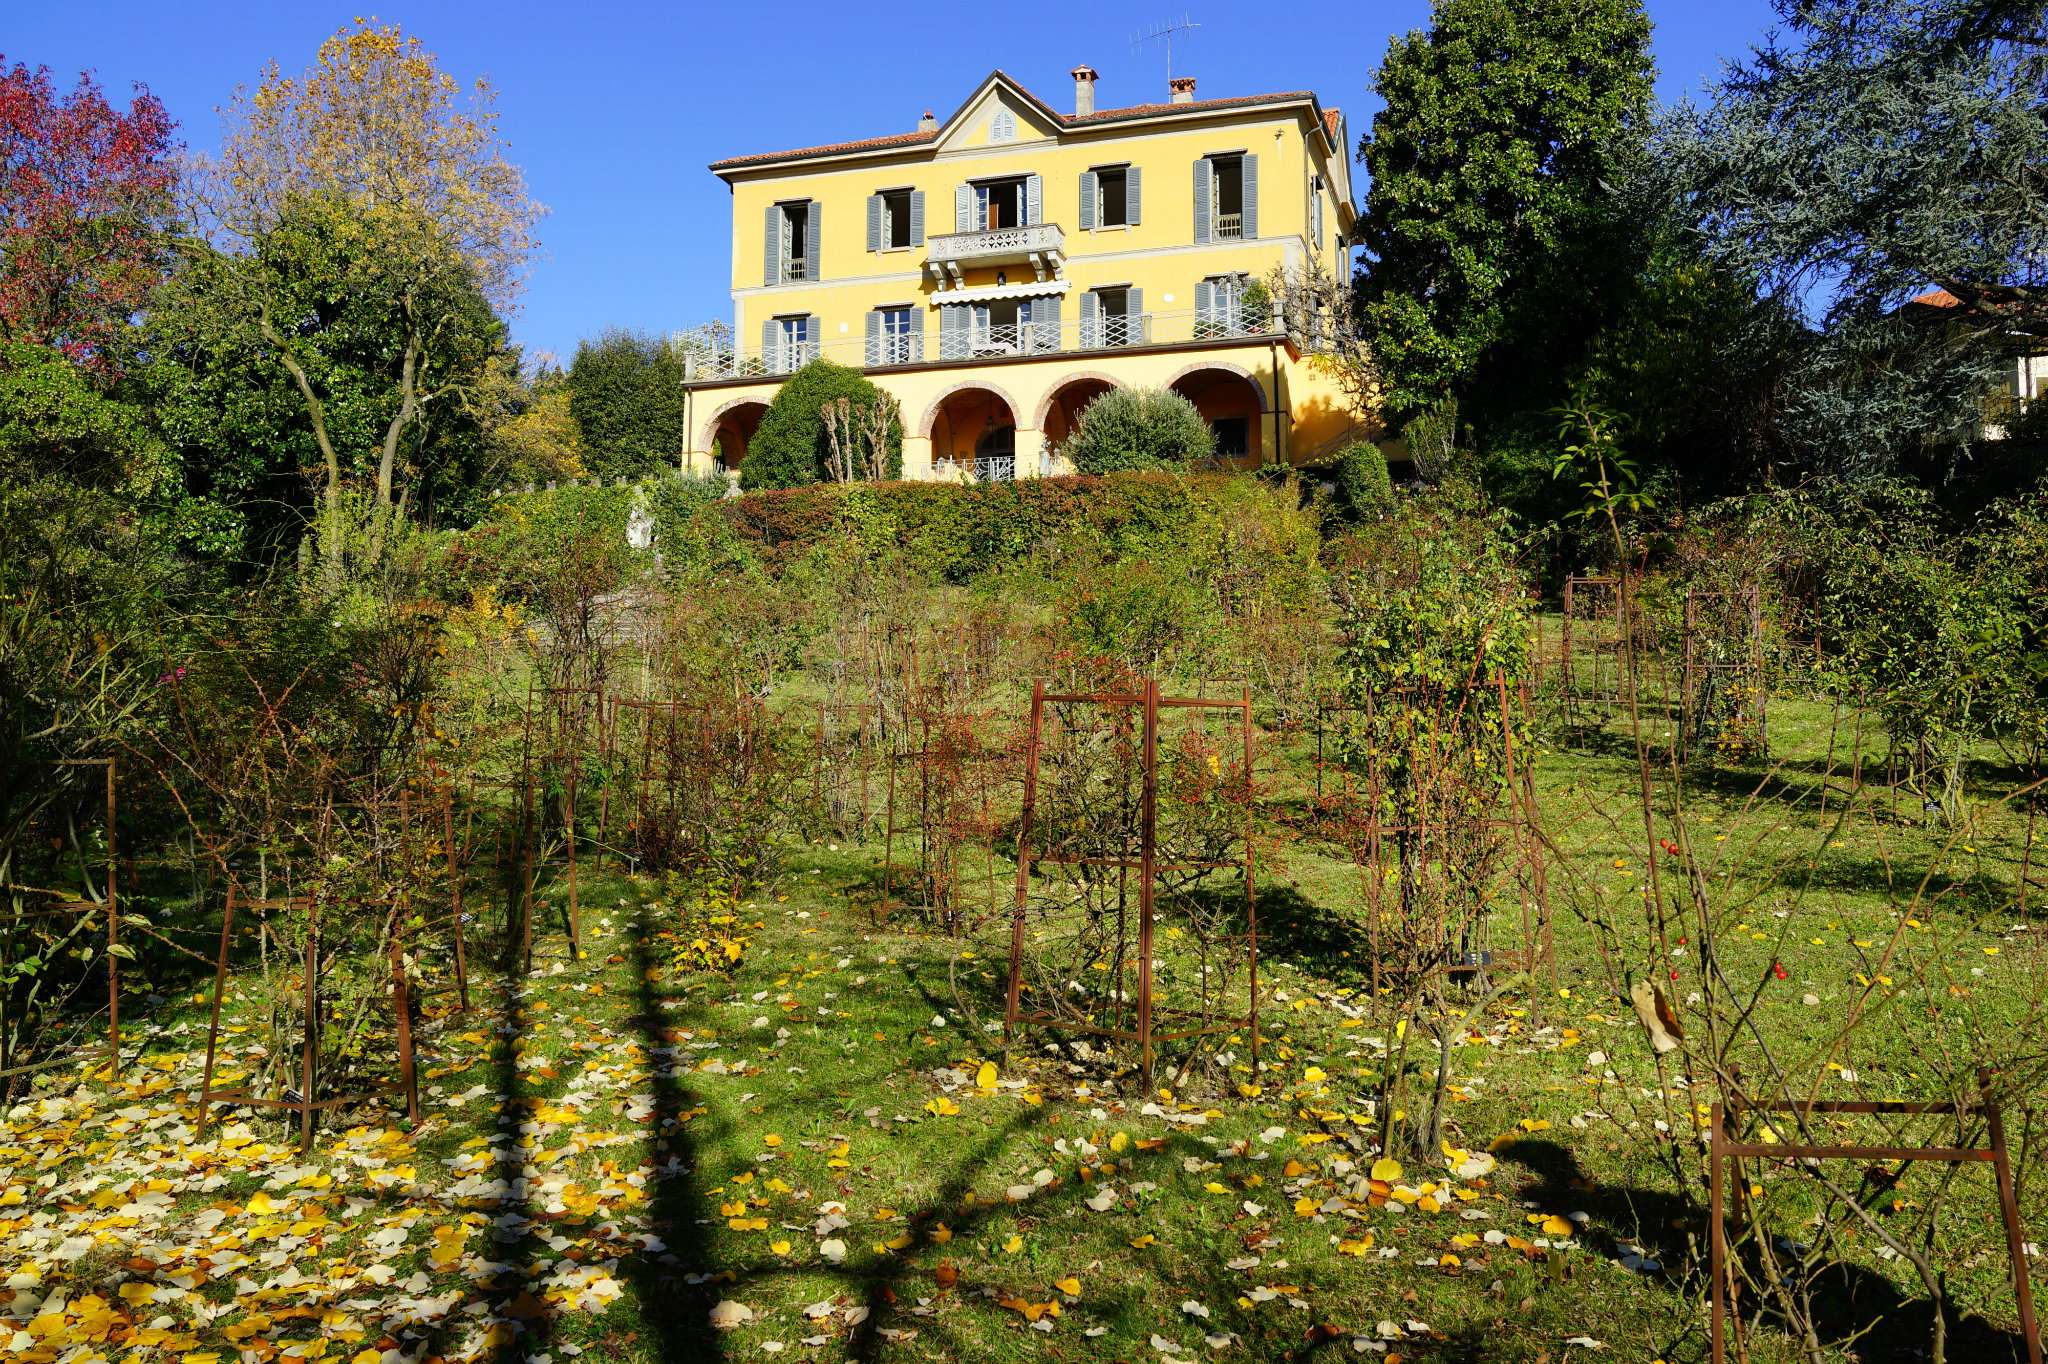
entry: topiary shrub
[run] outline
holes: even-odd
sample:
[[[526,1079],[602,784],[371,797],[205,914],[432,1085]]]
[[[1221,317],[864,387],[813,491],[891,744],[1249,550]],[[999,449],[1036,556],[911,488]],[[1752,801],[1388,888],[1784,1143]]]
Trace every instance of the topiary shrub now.
[[[1193,403],[1179,394],[1168,390],[1112,389],[1090,402],[1081,414],[1079,426],[1061,452],[1083,475],[1180,468],[1211,458],[1216,447],[1213,433]]]
[[[1382,451],[1371,442],[1359,441],[1348,446],[1339,453],[1334,464],[1334,479],[1341,506],[1352,515],[1361,517],[1378,515],[1391,507],[1393,499],[1392,484],[1387,462]]]
[[[785,380],[749,443],[741,468],[741,486],[745,491],[800,487],[828,479],[830,449],[821,410],[825,404],[843,398],[863,407],[883,400],[881,392],[858,371],[820,358],[809,363]],[[901,420],[892,423],[888,462],[888,477],[901,478]]]

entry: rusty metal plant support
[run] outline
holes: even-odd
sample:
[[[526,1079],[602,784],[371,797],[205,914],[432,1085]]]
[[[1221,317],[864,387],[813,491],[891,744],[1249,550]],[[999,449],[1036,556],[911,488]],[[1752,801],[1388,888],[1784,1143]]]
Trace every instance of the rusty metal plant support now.
[[[440,786],[432,792],[432,803],[438,807],[438,821],[449,900],[446,917],[420,915],[422,932],[446,925],[449,931],[454,973],[453,989],[458,996],[458,1013],[469,1010],[466,935],[467,914],[464,905],[464,865],[455,834],[453,786]],[[400,885],[404,905],[410,910],[416,881],[412,842],[408,837],[403,844],[404,860]],[[410,793],[402,787],[399,796],[401,830],[410,833],[412,808]],[[414,991],[420,997],[444,992],[444,988]]]
[[[1581,699],[1590,706],[1619,705],[1622,693],[1619,670],[1622,665],[1622,644],[1627,627],[1624,593],[1620,579],[1612,576],[1570,576],[1564,582],[1560,666],[1561,701],[1566,725],[1578,724]],[[1588,691],[1582,699],[1579,693],[1580,673],[1575,660],[1575,623],[1583,623],[1590,635],[1590,674],[1584,679]],[[1602,654],[1611,648],[1615,661],[1612,670],[1602,666]],[[1610,615],[1613,621],[1611,638],[1604,628]],[[1580,613],[1582,603],[1586,610],[1582,619]]]
[[[1318,708],[1318,830],[1345,843],[1360,874],[1369,934],[1368,988],[1375,999],[1390,978],[1481,977],[1497,956],[1516,961],[1528,975],[1531,1021],[1540,1027],[1543,994],[1535,986],[1546,969],[1554,990],[1557,974],[1546,859],[1531,763],[1516,743],[1517,723],[1528,726],[1532,712],[1528,683],[1510,688],[1503,673],[1473,677],[1454,687],[1400,688],[1367,697],[1362,703],[1325,702]],[[1419,926],[1422,954],[1402,957],[1387,942],[1389,880],[1399,875],[1403,923],[1411,893],[1419,893],[1428,874],[1416,871],[1448,856],[1449,825],[1435,815],[1450,765],[1434,744],[1409,744],[1404,758],[1421,772],[1415,780],[1439,795],[1437,801],[1417,800],[1413,810],[1390,821],[1383,812],[1390,785],[1381,743],[1368,744],[1358,774],[1342,768],[1343,788],[1328,793],[1321,789],[1325,729],[1333,716],[1361,715],[1367,734],[1376,734],[1378,717],[1390,706],[1394,713],[1432,714],[1438,730],[1490,711],[1498,717],[1506,811],[1472,817],[1465,827],[1473,833],[1505,837],[1510,864],[1504,870],[1519,910],[1521,945],[1518,952],[1495,953],[1485,892],[1478,914],[1460,928],[1455,949],[1442,901],[1427,896],[1429,919]]]
[[[1725,1214],[1727,1177],[1745,1157],[1779,1160],[1851,1159],[1869,1161],[1929,1161],[1949,1163],[1988,1163],[1993,1166],[2021,1329],[2030,1364],[2043,1364],[2042,1344],[2027,1271],[2025,1246],[2000,1106],[1989,1094],[1989,1075],[1980,1073],[1981,1102],[1959,1108],[1952,1104],[1897,1101],[1753,1101],[1738,1094],[1730,1103],[1713,1102],[1709,1116],[1711,1281],[1710,1350],[1711,1364],[1724,1364],[1731,1270]],[[1887,1145],[1829,1145],[1749,1143],[1731,1140],[1725,1127],[1729,1112],[1824,1114],[1981,1115],[1986,1121],[1987,1145],[1974,1147]]]
[[[721,803],[721,776],[739,783],[757,780],[757,763],[773,749],[763,747],[764,712],[756,700],[723,704],[675,699],[614,699],[609,704],[615,716],[624,716],[624,728],[630,741],[635,727],[629,713],[638,712],[638,744],[617,749],[619,770],[624,774],[635,855],[648,867],[683,866],[712,847],[718,821],[731,815]]]
[[[1754,721],[1756,750],[1764,751],[1768,744],[1768,691],[1765,667],[1765,640],[1761,590],[1755,584],[1733,591],[1688,588],[1683,604],[1683,640],[1679,742],[1688,749],[1694,740],[1708,738],[1704,727],[1712,721],[1715,698],[1732,696],[1735,703],[1731,723],[1746,717]]]
[[[310,1151],[319,1111],[349,1106],[394,1089],[404,1097],[409,1122],[418,1125],[420,1110],[411,1019],[411,993],[405,969],[403,924],[397,906],[387,907],[385,927],[400,1075],[397,1082],[362,1092],[316,1098],[320,1045],[320,897],[300,896],[265,900],[241,898],[239,885],[230,881],[217,957],[197,1126],[203,1136],[214,1104],[279,1109],[299,1116],[300,1151]],[[238,907],[258,915],[259,933],[269,931],[265,916],[272,912],[305,913],[305,940],[302,963],[304,1020],[301,1043],[301,1072],[297,1098],[257,1096],[251,1089],[216,1090],[213,1085],[223,1004],[231,967],[232,932]],[[372,902],[336,901],[362,908]]]
[[[80,917],[104,910],[108,1038],[103,1054],[116,1078],[120,1072],[118,857],[116,834],[118,791],[116,759],[108,758],[58,760],[55,766],[104,769],[106,868],[104,905],[95,905],[92,901],[28,887],[0,885],[0,893],[25,893],[50,895],[50,902],[38,908],[20,910],[18,919]],[[97,1048],[83,1054],[73,1051],[38,1062],[9,1066],[6,1058],[0,1058],[0,1079],[93,1059],[103,1053]]]
[[[1023,800],[1019,826],[1004,1027],[1006,1044],[1020,1024],[1055,1024],[1094,1036],[1138,1043],[1141,1079],[1148,1089],[1152,1085],[1155,1043],[1248,1029],[1254,1075],[1260,1064],[1256,867],[1251,790],[1255,753],[1250,691],[1233,700],[1162,697],[1156,679],[1147,676],[1139,692],[1049,693],[1042,678],[1034,683],[1024,753]],[[1202,710],[1233,711],[1241,726],[1246,793],[1242,859],[1203,867],[1241,866],[1244,875],[1249,1004],[1245,1015],[1232,1017],[1199,1016],[1187,1025],[1155,1032],[1155,1013],[1175,1012],[1158,1007],[1154,998],[1153,957],[1157,881],[1161,872],[1177,868],[1160,858],[1158,845],[1159,723],[1162,710]],[[1138,985],[1135,1029],[1076,1021],[1043,1011],[1025,1012],[1022,1005],[1022,977],[1030,883],[1034,866],[1043,863],[1078,864],[1136,874],[1138,894]],[[1140,716],[1141,791],[1137,809],[1138,857],[1076,856],[1034,851],[1033,840],[1046,706],[1083,705],[1125,710],[1137,706]]]
[[[582,740],[589,721],[595,720],[602,741],[605,705],[602,691],[594,687],[549,687],[537,693],[546,725],[547,752],[537,754],[534,745],[535,693],[529,690],[522,755],[520,954],[522,969],[531,969],[536,881],[542,818],[538,788],[543,770],[562,773],[562,827],[566,856],[568,931],[572,960],[581,960],[578,867],[577,797],[584,747]]]
[[[917,883],[927,904],[954,937],[998,914],[995,839],[1006,821],[999,809],[999,795],[1014,774],[1014,744],[983,744],[979,732],[992,718],[971,712],[919,710],[907,718],[903,733],[917,732],[917,746],[889,754],[884,813],[883,887],[873,913],[877,923],[908,903],[896,899],[896,835],[916,829]],[[985,913],[970,923],[959,900],[961,848],[971,843],[979,846],[984,855],[988,887]],[[898,797],[900,785],[913,786],[914,809],[907,809]],[[908,782],[898,775],[905,768],[915,769]]]
[[[844,837],[857,837],[864,842],[871,830],[873,773],[877,754],[883,750],[883,710],[875,704],[858,702],[818,702],[816,710],[811,760],[811,801],[818,818]]]

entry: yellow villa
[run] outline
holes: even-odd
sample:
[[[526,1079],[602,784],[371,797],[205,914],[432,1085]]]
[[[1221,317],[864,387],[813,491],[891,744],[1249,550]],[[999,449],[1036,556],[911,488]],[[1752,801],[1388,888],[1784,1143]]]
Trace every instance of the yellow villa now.
[[[1096,71],[1076,67],[1073,112],[1062,114],[997,70],[943,124],[927,112],[916,131],[718,161],[711,166],[732,194],[732,348],[690,360],[685,463],[690,472],[736,471],[781,378],[817,356],[860,369],[902,404],[906,478],[1003,479],[1066,472],[1055,453],[1090,400],[1113,387],[1170,387],[1191,399],[1213,426],[1220,454],[1235,464],[1306,463],[1360,432],[1364,418],[1274,324],[1275,308],[1244,306],[1248,285],[1310,265],[1344,276],[1355,217],[1344,120],[1306,91],[1198,100],[1192,78],[1173,79],[1168,101],[1096,109]]]

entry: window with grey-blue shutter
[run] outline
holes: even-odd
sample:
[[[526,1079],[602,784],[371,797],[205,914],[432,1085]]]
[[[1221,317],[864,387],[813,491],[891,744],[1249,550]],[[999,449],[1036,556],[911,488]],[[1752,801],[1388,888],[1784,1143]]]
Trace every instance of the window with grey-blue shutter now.
[[[871,368],[884,363],[882,356],[882,325],[883,315],[880,310],[872,310],[867,314],[865,338],[865,364]]]
[[[764,285],[772,287],[781,284],[783,207],[779,204],[770,204],[766,210],[764,253]]]
[[[813,199],[805,205],[805,222],[807,279],[814,281],[822,279],[821,254],[821,204]]]
[[[1035,300],[1031,306],[1032,340],[1032,349],[1039,351],[1056,351],[1060,349],[1061,313],[1061,301],[1059,295],[1048,295]]]
[[[1194,240],[1198,245],[1212,241],[1212,210],[1213,168],[1211,160],[1205,157],[1194,161],[1194,197],[1193,202],[1194,224]]]
[[[1126,199],[1125,220],[1126,224],[1132,226],[1138,225],[1141,220],[1140,208],[1141,202],[1141,169],[1135,165],[1127,167],[1125,174],[1125,195]]]
[[[1082,172],[1080,179],[1079,202],[1079,228],[1084,231],[1093,230],[1096,224],[1096,209],[1097,175],[1094,170]]]
[[[1216,307],[1216,288],[1213,281],[1205,279],[1197,283],[1196,298],[1196,336],[1201,337],[1213,335],[1217,328]]]
[[[968,358],[969,349],[970,307],[966,304],[943,304],[940,309],[940,359],[953,360]]]
[[[1247,241],[1258,237],[1258,159],[1256,154],[1246,154],[1241,159],[1242,193],[1242,235]]]
[[[1122,344],[1142,344],[1149,341],[1149,322],[1143,311],[1143,289],[1131,288],[1126,291],[1125,339]]]
[[[925,193],[922,189],[912,191],[911,197],[910,218],[911,245],[915,247],[925,245]]]
[[[770,318],[762,322],[761,341],[759,355],[765,369],[772,373],[782,372],[785,368],[781,362],[779,345],[780,333],[780,325],[776,319]]]
[[[884,197],[880,194],[871,194],[867,201],[866,250],[874,254],[882,249],[882,241],[884,206]]]
[[[1025,226],[1039,225],[1043,221],[1042,212],[1042,177],[1038,174],[1034,173],[1027,176],[1025,185],[1026,197]]]
[[[1095,291],[1091,290],[1081,294],[1080,321],[1080,346],[1085,349],[1095,349],[1101,344],[1100,327],[1099,298]]]
[[[964,233],[974,230],[974,218],[976,199],[974,187],[970,184],[962,184],[956,188],[956,233]]]

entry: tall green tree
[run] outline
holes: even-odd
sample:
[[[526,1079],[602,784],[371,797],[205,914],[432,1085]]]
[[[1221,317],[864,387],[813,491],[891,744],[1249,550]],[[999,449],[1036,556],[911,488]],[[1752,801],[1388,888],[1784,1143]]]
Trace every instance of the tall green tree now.
[[[640,477],[679,464],[684,438],[684,368],[682,356],[661,337],[613,328],[579,344],[568,373],[568,412],[579,435],[583,466],[600,477]]]
[[[741,467],[741,486],[748,491],[802,486],[832,479],[830,439],[822,409],[843,399],[853,408],[870,409],[886,398],[860,371],[819,357],[803,366],[783,382],[750,442]],[[900,413],[891,414],[886,437],[885,470],[889,478],[901,477],[902,423]]]
[[[1436,0],[1430,26],[1393,39],[1373,85],[1385,102],[1360,150],[1371,180],[1359,234],[1368,257],[1360,283],[1366,330],[1385,379],[1389,411],[1398,421],[1472,392],[1483,362],[1508,375],[1555,362],[1589,335],[1640,253],[1617,193],[1646,131],[1653,70],[1648,47],[1650,27],[1639,0]]]
[[[229,253],[195,240],[151,311],[153,375],[165,428],[182,453],[191,490],[213,498],[225,516],[262,532],[232,548],[253,551],[295,538],[294,520],[318,524],[325,581],[338,585],[346,546],[375,559],[391,524],[444,495],[476,441],[477,410],[494,388],[494,363],[505,347],[504,328],[466,262],[428,224],[328,194],[298,198],[245,252]],[[343,509],[351,494],[369,508],[364,535],[353,539]]]
[[[1708,108],[1680,110],[1659,138],[1659,151],[1675,167],[1712,260],[1757,280],[1760,291],[1808,317],[1814,331],[1789,378],[1783,406],[1787,440],[1814,466],[1848,473],[1881,471],[1931,445],[1953,443],[1969,432],[2001,350],[2048,336],[2048,5],[2038,0],[1777,0],[1784,24],[1745,62],[1730,69]],[[1935,287],[1947,295],[1939,310],[1902,306]]]

